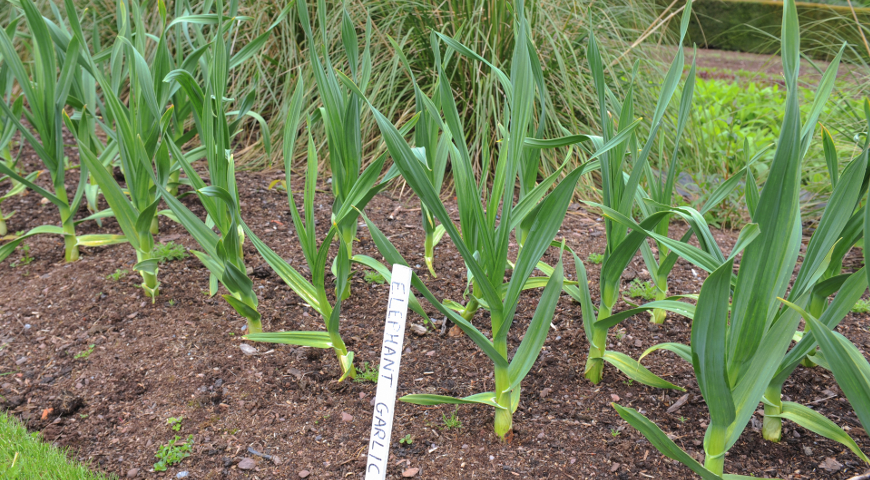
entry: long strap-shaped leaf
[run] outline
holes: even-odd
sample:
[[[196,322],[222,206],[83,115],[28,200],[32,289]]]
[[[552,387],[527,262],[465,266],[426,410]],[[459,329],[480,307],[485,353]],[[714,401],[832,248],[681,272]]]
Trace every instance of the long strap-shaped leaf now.
[[[563,286],[564,274],[562,255],[565,249],[560,249],[560,258],[542,293],[532,319],[520,345],[510,363],[508,371],[511,380],[511,384],[504,392],[510,391],[519,385],[531,369],[539,355],[548,334],[557,303]]]
[[[870,427],[870,365],[858,349],[845,337],[833,331],[827,326],[807,314],[805,318],[812,328],[830,366],[838,385],[843,391],[865,429]]]
[[[685,465],[705,480],[721,480],[721,477],[708,470],[674,443],[659,427],[638,412],[634,409],[626,407],[613,403],[612,405],[619,415],[633,427],[642,433],[658,451],[667,457],[676,460]]]
[[[508,368],[509,364],[506,358],[496,350],[492,342],[469,322],[453,311],[443,303],[438,301],[415,273],[412,277],[412,285],[437,309],[467,334],[496,365],[503,368]],[[370,221],[366,215],[362,214],[362,217],[366,223],[373,241],[381,254],[388,263],[409,266],[406,261],[382,232]]]
[[[805,406],[792,402],[782,401],[782,412],[778,415],[771,415],[781,418],[793,421],[799,425],[824,437],[843,444],[859,457],[864,463],[870,463],[870,459],[862,452],[854,440],[842,429],[833,422],[823,415]]]
[[[734,297],[728,339],[728,368],[731,381],[737,381],[744,375],[755,376],[756,372],[748,370],[748,363],[758,349],[766,329],[771,322],[772,307],[775,297],[785,292],[781,277],[790,275],[797,253],[789,247],[797,240],[794,235],[799,216],[798,196],[800,188],[801,162],[801,125],[797,83],[800,41],[797,11],[793,0],[786,0],[784,4],[782,36],[782,58],[787,87],[785,114],[771,169],[752,219],[761,227],[760,237],[747,248],[741,261]]]
[[[730,282],[733,266],[733,259],[723,264],[706,279],[701,289],[692,325],[691,345],[692,349],[692,361],[699,388],[708,406],[711,418],[711,424],[719,426],[723,430],[735,419],[735,408],[726,368],[726,354],[725,335],[727,327],[730,293]]]

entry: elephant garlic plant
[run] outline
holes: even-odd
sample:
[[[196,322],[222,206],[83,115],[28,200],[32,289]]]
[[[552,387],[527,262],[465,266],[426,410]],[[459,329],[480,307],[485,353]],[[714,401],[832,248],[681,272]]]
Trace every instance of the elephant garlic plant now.
[[[657,377],[624,354],[606,351],[608,329],[628,317],[623,314],[613,314],[613,308],[618,298],[621,275],[646,239],[637,228],[628,233],[630,226],[614,220],[612,211],[620,218],[629,218],[636,203],[646,215],[639,226],[666,232],[671,215],[670,211],[655,211],[644,202],[650,198],[640,188],[642,177],[647,171],[648,182],[655,186],[653,199],[670,201],[670,190],[678,171],[678,159],[672,158],[666,182],[659,186],[659,179],[653,177],[647,162],[667,109],[677,89],[684,67],[683,49],[679,49],[662,84],[662,90],[651,119],[651,129],[642,149],[635,148],[637,141],[633,132],[629,141],[602,155],[599,160],[602,182],[602,208],[605,212],[606,247],[599,282],[601,296],[597,319],[591,305],[591,297],[587,284],[578,285],[584,306],[583,322],[589,348],[584,376],[595,384],[601,381],[604,363],[608,362],[633,379],[652,386],[667,388],[678,387]],[[587,53],[587,58],[597,94],[602,132],[601,141],[607,141],[629,129],[634,121],[633,85],[629,87],[621,105],[605,84],[604,65],[594,34],[590,31]],[[653,310],[655,318],[663,318],[661,311],[667,308],[686,313],[686,303],[664,299],[665,285],[660,279],[656,281],[658,302],[649,303],[643,310]],[[693,64],[683,90],[678,116],[678,137],[690,112],[695,69]],[[715,254],[722,255],[716,247],[702,239],[712,238],[702,217],[691,212],[684,212],[696,235],[701,241],[702,247]],[[659,248],[661,265],[651,271],[656,279],[666,275],[676,258],[668,255],[664,248]],[[680,26],[680,39],[685,37],[691,15],[691,2],[687,2]],[[624,173],[630,159],[634,161],[629,175]],[[612,114],[614,110],[619,112],[615,119]]]
[[[349,247],[345,244],[338,225],[346,223],[344,219],[351,217],[355,219],[359,217],[359,212],[375,194],[384,188],[391,177],[377,182],[387,156],[382,155],[364,170],[344,199],[341,206],[333,209],[333,222],[321,244],[317,245],[315,230],[314,206],[317,176],[317,154],[314,141],[310,133],[310,128],[306,128],[307,140],[307,164],[303,190],[303,216],[299,215],[291,181],[293,152],[303,103],[303,85],[300,77],[290,104],[284,128],[283,146],[288,201],[297,238],[311,274],[311,282],[255,235],[248,227],[244,226],[246,234],[263,258],[279,276],[304,302],[312,307],[324,320],[326,331],[290,331],[255,333],[248,334],[245,338],[255,341],[321,348],[334,350],[342,370],[341,380],[356,377],[356,371],[353,362],[354,352],[348,350],[340,334],[340,316],[342,295],[337,295],[334,305],[330,305],[326,290],[327,255],[334,238],[338,236],[339,248],[335,264],[337,269],[335,277],[336,292],[344,292],[350,273]],[[425,313],[418,302],[412,297],[411,308],[425,318]],[[361,263],[372,263],[366,261],[367,257],[353,258]]]
[[[647,353],[662,348],[670,349],[692,364],[698,385],[711,416],[703,444],[705,456],[703,465],[677,446],[661,429],[634,409],[613,404],[620,416],[639,431],[664,455],[679,461],[705,479],[747,478],[725,474],[725,455],[741,435],[761,401],[765,407],[764,438],[778,441],[783,418],[844,445],[865,462],[869,461],[846,432],[820,413],[796,403],[783,401],[780,392],[786,378],[807,354],[815,352],[814,362],[828,365],[863,422],[869,421],[867,363],[850,342],[832,331],[868,287],[866,268],[854,273],[841,274],[843,254],[860,238],[865,209],[858,208],[867,191],[867,147],[840,172],[831,174],[840,179],[799,264],[802,236],[799,202],[801,162],[812,140],[819,115],[834,86],[840,55],[833,60],[820,82],[806,120],[802,124],[797,81],[800,58],[799,22],[794,0],[785,1],[782,28],[783,68],[787,90],[785,115],[768,177],[757,197],[754,181],[747,186],[749,212],[759,231],[753,238],[746,237],[745,250],[735,276],[733,255],[716,267],[702,285],[693,317],[690,346],[669,344],[650,347]],[[801,317],[808,327],[802,332],[798,330]],[[799,273],[792,284],[792,274],[797,266]],[[829,305],[828,297],[836,293]],[[688,259],[686,252],[677,252]]]
[[[535,87],[528,31],[523,2],[517,2],[515,13],[515,46],[510,77],[493,67],[493,71],[505,90],[508,104],[503,121],[507,131],[497,158],[495,183],[487,199],[473,175],[472,165],[453,95],[445,76],[439,75],[440,112],[433,102],[422,100],[432,122],[441,130],[447,132],[459,206],[460,228],[455,225],[430,178],[423,160],[408,143],[401,132],[373,105],[368,103],[392,158],[408,185],[443,227],[464,261],[474,286],[472,296],[473,309],[456,308],[455,302],[437,300],[415,274],[412,278],[413,285],[435,308],[466,333],[494,364],[495,390],[461,398],[424,394],[405,395],[401,401],[425,405],[475,403],[495,407],[494,430],[499,437],[505,437],[511,431],[514,413],[519,405],[521,385],[543,347],[564,282],[562,261],[545,281],[544,291],[522,341],[512,358],[508,354],[508,333],[513,323],[520,294],[525,289],[544,284],[537,279],[530,281],[530,277],[559,230],[579,177],[597,164],[593,158],[569,173],[548,193],[562,171],[548,178],[515,203],[516,183],[522,162],[529,149],[565,146],[590,138],[582,135],[547,141],[527,142],[526,135],[530,124],[535,97]],[[378,250],[389,264],[408,264],[378,228],[364,217]],[[508,258],[511,235],[526,218],[532,218],[523,244],[513,265],[509,281],[505,283],[505,274],[512,265]],[[481,306],[490,312],[492,340],[472,324],[468,315]],[[628,138],[625,133],[598,147],[597,156],[616,148]],[[438,35],[449,47],[471,57],[481,58],[453,39]],[[363,99],[364,95],[346,76],[341,79]]]
[[[94,141],[89,120],[89,109],[84,109],[80,114],[80,122],[74,123],[64,111],[64,119],[69,130],[75,134],[81,161],[105,198],[126,239],[136,252],[137,262],[133,267],[143,278],[142,289],[154,302],[159,292],[158,267],[153,236],[156,232],[159,197],[152,178],[151,165],[157,165],[158,177],[167,177],[171,164],[169,143],[173,139],[164,134],[173,117],[174,107],[169,104],[172,85],[161,81],[169,73],[170,63],[165,61],[171,57],[166,42],[165,17],[161,25],[161,32],[157,40],[157,59],[150,66],[143,55],[145,48],[144,35],[134,35],[128,21],[125,17],[120,23],[119,33],[111,50],[114,58],[110,76],[106,77],[102,67],[87,48],[82,48],[80,54],[87,71],[102,88],[104,114],[108,125],[115,124],[110,133],[111,141],[107,148]],[[120,166],[124,176],[124,186],[120,185],[110,170],[116,155],[120,158]],[[72,22],[74,39],[86,46],[83,33],[76,22]],[[126,104],[122,101],[119,92],[126,86],[129,91]],[[131,8],[139,9],[135,3],[131,3]]]
[[[231,100],[225,96],[229,80],[229,70],[252,56],[263,42],[257,42],[232,54],[230,39],[234,24],[239,19],[225,14],[223,1],[219,0],[213,4],[215,11],[194,17],[176,18],[173,23],[185,22],[206,23],[212,26],[212,39],[197,53],[203,58],[203,89],[188,70],[180,69],[167,73],[163,80],[173,92],[183,89],[192,104],[193,114],[207,162],[210,184],[207,184],[190,163],[202,154],[193,151],[183,154],[172,132],[165,127],[163,144],[167,146],[172,159],[183,170],[208,215],[204,221],[194,214],[174,196],[170,182],[172,168],[158,156],[154,165],[148,164],[146,169],[160,196],[169,207],[172,217],[184,227],[204,251],[191,251],[210,270],[210,294],[217,293],[219,281],[229,291],[223,297],[247,322],[247,333],[262,333],[261,315],[258,311],[258,300],[244,262],[243,244],[245,238],[238,189],[235,177],[235,163],[231,152],[232,138],[238,127],[238,121],[230,121],[229,116],[240,113],[227,111]],[[276,22],[282,21],[289,10],[287,6],[278,16]],[[230,2],[230,15],[235,15],[236,3]]]
[[[0,30],[0,56],[16,82],[26,105],[22,112],[29,126],[22,123],[20,104],[16,101],[10,106],[4,100],[0,104],[5,122],[12,122],[23,140],[32,147],[48,172],[53,192],[36,184],[34,176],[21,174],[5,162],[0,162],[0,173],[38,194],[57,207],[61,225],[42,225],[32,229],[0,247],[0,261],[9,256],[22,241],[31,236],[39,234],[63,235],[65,249],[64,257],[67,262],[79,260],[79,246],[98,246],[124,242],[125,238],[121,235],[100,234],[76,236],[75,215],[81,205],[88,176],[87,166],[80,165],[78,187],[70,193],[65,183],[67,170],[71,167],[64,152],[63,125],[64,110],[68,105],[74,110],[81,110],[82,104],[74,98],[82,98],[90,75],[81,67],[81,55],[87,44],[45,19],[32,0],[21,0],[7,7],[15,12],[22,11],[26,25],[30,33],[28,37],[15,35],[15,27],[21,18],[16,18],[10,26]],[[18,53],[26,51],[32,58],[31,69],[27,68]],[[77,23],[77,13],[72,10],[70,22]],[[17,48],[13,43],[15,38],[20,38],[23,45]]]
[[[353,255],[352,248],[357,229],[358,214],[353,208],[341,217],[338,212],[349,206],[353,194],[370,186],[358,184],[364,176],[363,147],[361,132],[360,99],[342,85],[338,78],[342,73],[336,69],[330,54],[326,15],[326,2],[322,0],[317,1],[317,13],[320,29],[320,41],[316,40],[312,30],[306,0],[297,0],[297,11],[308,45],[309,59],[322,105],[316,112],[324,124],[328,149],[332,191],[334,198],[332,209],[333,221],[342,244],[347,250],[347,256],[336,257],[332,271],[337,275],[339,270],[350,272],[349,262]],[[342,14],[341,35],[341,44],[347,59],[351,78],[364,92],[371,78],[372,60],[369,46],[372,35],[371,18],[367,19],[365,33],[365,45],[360,56],[357,33],[346,8]],[[342,282],[345,290],[340,293],[344,300],[350,295],[350,282]]]

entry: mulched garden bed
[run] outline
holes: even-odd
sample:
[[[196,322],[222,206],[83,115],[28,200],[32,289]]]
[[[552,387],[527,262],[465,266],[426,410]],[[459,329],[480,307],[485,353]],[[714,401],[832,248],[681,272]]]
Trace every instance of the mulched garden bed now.
[[[83,249],[81,261],[64,264],[62,241],[58,236],[37,236],[28,241],[34,261],[13,267],[18,251],[0,265],[0,403],[35,431],[102,471],[138,478],[176,478],[180,471],[195,479],[362,478],[376,384],[338,380],[340,371],[332,351],[259,344],[257,355],[247,355],[240,349],[243,321],[219,296],[208,298],[208,272],[193,256],[160,266],[161,295],[154,304],[143,295],[136,272],[115,281],[106,277],[119,269],[131,270],[136,255],[128,245]],[[621,420],[609,404],[614,401],[643,411],[699,460],[708,415],[688,365],[669,352],[655,352],[643,362],[654,372],[687,389],[687,393],[642,387],[606,365],[603,382],[595,387],[582,378],[587,346],[578,305],[563,293],[543,352],[523,385],[523,400],[514,418],[514,434],[510,442],[500,442],[492,431],[492,408],[483,406],[429,407],[398,404],[388,479],[418,470],[415,478],[694,479],[689,469],[660,455],[642,436]],[[867,469],[846,448],[786,422],[781,444],[761,441],[759,412],[726,458],[726,472],[787,479],[849,478]],[[433,393],[461,396],[493,389],[491,363],[466,336],[436,326],[423,335],[407,332],[398,394]],[[404,255],[438,297],[462,300],[465,265],[446,237],[436,251],[437,279],[430,278],[423,261],[423,238],[417,201],[397,190],[379,194],[365,210]],[[265,242],[307,275],[302,252],[295,241],[285,193],[266,188],[277,172],[239,173],[243,218]],[[389,285],[364,282],[364,271],[355,265],[351,298],[342,305],[341,328],[349,348],[356,352],[357,366],[378,361]],[[322,320],[278,278],[247,243],[246,260],[253,270],[265,330],[322,329]],[[828,371],[799,367],[783,390],[788,399],[811,405],[848,429],[866,452],[870,441]],[[648,315],[631,318],[610,333],[612,348],[637,358],[647,347],[663,341],[689,343],[690,322],[671,314],[663,327],[650,326]],[[573,204],[560,233],[582,258],[603,251],[605,239],[601,218]],[[32,193],[3,202],[4,211],[18,210],[9,222],[10,232],[59,221],[55,208]],[[152,472],[156,450],[177,436],[195,438],[191,456],[162,474]],[[704,274],[681,260],[670,278],[672,293],[698,293]],[[516,348],[536,306],[539,291],[523,293],[510,343]],[[862,349],[870,347],[865,315],[850,314],[839,329]],[[197,248],[181,227],[161,217],[159,240]],[[323,192],[315,203],[321,234],[328,225],[331,197]],[[354,252],[380,258],[364,226]],[[623,276],[624,283],[649,277],[639,256]],[[92,223],[81,225],[81,233],[120,231],[111,218],[99,229]],[[737,237],[737,231],[715,231],[716,238],[727,252]],[[593,299],[597,303],[598,265],[587,264]],[[462,427],[446,429],[444,419],[455,411]],[[487,334],[488,317],[481,311],[473,321]],[[166,423],[169,417],[184,417],[177,433]],[[861,266],[855,251],[847,259],[847,269]],[[32,155],[22,160],[29,171],[38,167]],[[183,201],[200,215],[194,195]],[[544,259],[554,265],[557,252],[553,248]],[[443,318],[423,301],[436,323]],[[422,324],[421,318],[409,312],[409,323]],[[408,434],[414,438],[411,445],[398,444]],[[566,261],[566,272],[573,278],[573,265]],[[685,228],[674,224],[676,236]]]

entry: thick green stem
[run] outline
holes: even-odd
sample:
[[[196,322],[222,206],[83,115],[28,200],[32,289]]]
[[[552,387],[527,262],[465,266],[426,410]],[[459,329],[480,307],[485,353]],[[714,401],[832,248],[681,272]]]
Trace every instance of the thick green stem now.
[[[4,236],[7,235],[8,231],[5,219],[1,211],[0,213],[0,236]]]
[[[500,407],[496,409],[494,419],[494,429],[499,438],[503,439],[512,429],[512,391],[504,391],[510,387],[510,378],[508,369],[496,366],[494,372],[496,401]],[[507,347],[506,342],[497,340],[494,344],[497,351],[506,358]]]
[[[339,381],[342,381],[346,378],[354,379],[357,373],[353,364],[354,352],[348,351],[346,346],[338,332],[330,332],[330,336],[334,345],[334,349],[340,366],[342,370],[342,375]]]
[[[462,318],[470,322],[473,318],[480,307],[478,302],[472,294],[471,300],[465,305],[465,308],[461,314]]]
[[[710,431],[706,438],[705,447],[705,461],[704,466],[713,473],[722,477],[724,469],[725,444],[726,438],[726,429],[725,427],[714,424],[710,426]]]
[[[343,238],[343,242],[346,246],[348,263],[352,257],[353,259],[352,248],[352,242],[356,235],[356,223],[354,222],[354,228],[347,228],[340,232]],[[341,300],[345,300],[349,298],[351,294],[351,282],[347,280],[344,292],[341,292]],[[338,296],[340,292],[336,291],[336,295]],[[338,256],[334,261],[338,262]],[[346,270],[350,273],[350,267]]]
[[[71,214],[64,222],[62,226],[64,236],[65,252],[65,261],[69,263],[79,260],[79,252],[76,235],[75,234],[75,227],[72,216]]]
[[[262,324],[260,318],[246,318],[247,322],[247,333],[262,333],[263,331]]]
[[[138,270],[143,279],[141,286],[145,292],[145,295],[152,299],[152,305],[155,301],[159,293],[159,286],[160,284],[157,278],[158,269],[156,267],[153,272],[151,272],[144,270]],[[137,251],[137,263],[153,258],[151,252],[147,252]]]
[[[653,309],[652,314],[651,323],[659,325],[663,324],[665,320],[667,313],[665,309]],[[656,293],[655,300],[657,301],[664,300],[667,296],[667,285],[665,285],[664,290],[656,289]]]
[[[777,442],[781,441],[782,435],[782,422],[781,418],[775,417],[770,415],[779,415],[782,413],[781,392],[781,386],[770,385],[765,392],[765,398],[774,405],[770,405],[764,402],[764,411],[765,415],[763,419],[762,432],[763,438],[768,441]]]
[[[159,228],[158,217],[155,215],[152,220],[151,226],[150,229],[150,233],[153,235],[157,235],[159,232]]]
[[[424,259],[430,273],[433,278],[437,278],[437,275],[434,269],[434,231],[427,231],[426,233],[424,247]]]
[[[168,192],[173,196],[178,196],[178,184],[180,177],[180,170],[177,170],[170,173],[168,180],[169,187]]]
[[[60,213],[65,246],[65,261],[69,263],[79,260],[79,252],[75,229],[74,218],[75,212],[70,211],[68,206],[60,208]],[[67,192],[65,187],[62,183],[55,186],[55,193],[57,197],[64,200],[68,199]]]
[[[603,369],[603,356],[605,352],[608,329],[604,328],[597,328],[592,326],[593,337],[590,343],[590,347],[585,370],[585,377],[595,385],[601,381]],[[599,310],[598,320],[611,316],[611,311],[603,306]]]

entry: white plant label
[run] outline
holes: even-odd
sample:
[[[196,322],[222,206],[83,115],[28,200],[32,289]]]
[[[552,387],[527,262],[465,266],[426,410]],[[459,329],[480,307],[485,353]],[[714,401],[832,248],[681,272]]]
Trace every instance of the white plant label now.
[[[388,456],[393,425],[398,382],[411,283],[412,269],[402,265],[394,265],[392,271],[388,304],[387,309],[376,394],[366,469],[365,480],[384,480],[386,476]]]

